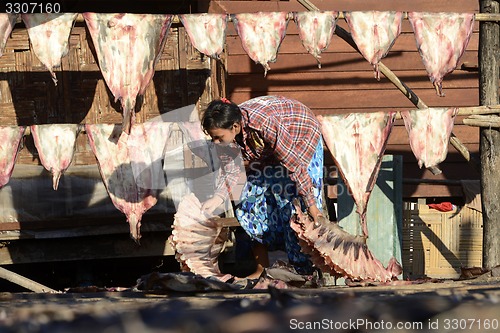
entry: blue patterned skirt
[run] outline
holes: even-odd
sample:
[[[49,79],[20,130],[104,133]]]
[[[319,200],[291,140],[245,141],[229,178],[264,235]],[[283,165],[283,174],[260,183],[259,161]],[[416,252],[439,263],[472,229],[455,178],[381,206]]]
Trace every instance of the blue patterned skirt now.
[[[257,241],[267,246],[269,251],[282,250],[287,253],[289,261],[300,274],[310,274],[312,270],[312,264],[307,256],[301,252],[297,236],[290,226],[290,218],[296,212],[291,200],[300,197],[294,182],[289,177],[287,171],[283,166],[267,166],[262,170],[254,170],[247,173],[247,181],[241,195],[240,201],[235,211],[237,219],[252,241]],[[321,138],[307,170],[313,182],[317,206],[322,210],[323,160],[323,146]],[[304,210],[306,205],[301,200]]]

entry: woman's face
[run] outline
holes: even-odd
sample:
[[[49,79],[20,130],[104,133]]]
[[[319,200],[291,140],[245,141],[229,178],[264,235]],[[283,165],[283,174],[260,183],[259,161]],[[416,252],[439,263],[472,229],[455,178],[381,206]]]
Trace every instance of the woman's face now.
[[[230,129],[218,128],[214,128],[207,130],[208,134],[212,137],[212,141],[216,144],[225,145],[227,145],[234,142],[235,140],[236,135],[240,133],[241,128],[239,124],[235,123]]]

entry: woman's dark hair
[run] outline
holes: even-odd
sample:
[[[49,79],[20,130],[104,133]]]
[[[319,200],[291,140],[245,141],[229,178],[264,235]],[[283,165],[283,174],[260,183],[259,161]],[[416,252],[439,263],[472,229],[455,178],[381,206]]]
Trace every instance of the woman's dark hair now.
[[[213,128],[231,129],[234,123],[238,123],[242,120],[242,116],[240,108],[236,104],[231,102],[226,99],[221,100],[214,100],[209,104],[202,117],[201,123],[204,130],[207,131]]]

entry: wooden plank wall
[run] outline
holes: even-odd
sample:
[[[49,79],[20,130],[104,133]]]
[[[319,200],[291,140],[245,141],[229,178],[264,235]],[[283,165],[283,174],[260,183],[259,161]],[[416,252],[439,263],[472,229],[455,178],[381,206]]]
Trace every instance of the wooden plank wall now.
[[[300,40],[295,22],[290,20],[287,30],[287,34],[280,48],[276,63],[270,63],[271,69],[265,78],[262,66],[254,63],[244,51],[233,25],[229,24],[227,39],[227,73],[226,86],[227,96],[237,104],[255,96],[277,94],[295,98],[305,103],[317,114],[338,114],[356,112],[389,111],[402,111],[416,108],[383,75],[379,83],[374,79],[372,66],[347,43],[335,35],[329,47],[322,55],[320,70],[314,57],[306,52]],[[477,21],[473,36],[457,69],[444,79],[443,86],[446,97],[438,97],[428,77],[417,49],[412,29],[408,20],[404,20],[401,34],[383,62],[430,107],[457,107],[478,105],[478,75],[477,71],[478,27]],[[404,160],[404,178],[431,179],[479,179],[479,174],[467,164],[461,155],[450,145],[447,160],[440,166],[444,173],[436,177],[426,170],[420,170],[411,151],[403,122],[398,120],[389,140],[387,153],[402,155]],[[478,12],[478,2],[467,0],[459,0],[452,2],[438,2],[430,0],[421,0],[409,2],[384,0],[352,1],[325,1],[311,1],[322,10],[388,10],[444,12]],[[213,1],[210,8],[212,12],[238,13],[264,11],[303,11],[307,10],[296,1]],[[404,195],[408,197],[431,196],[461,196],[461,189],[455,185],[404,185]],[[462,124],[463,117],[457,117],[455,124],[454,133],[474,155],[478,153],[479,130],[468,126]],[[339,19],[338,25],[349,31],[344,19]]]

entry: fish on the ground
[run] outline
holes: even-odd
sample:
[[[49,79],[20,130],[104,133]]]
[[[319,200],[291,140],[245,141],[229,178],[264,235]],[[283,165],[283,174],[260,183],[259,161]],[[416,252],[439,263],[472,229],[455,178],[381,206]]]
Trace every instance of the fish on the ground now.
[[[170,291],[185,292],[197,292],[220,291],[233,291],[239,289],[239,286],[224,282],[214,278],[205,278],[197,274],[190,272],[160,273],[153,272],[139,278],[135,287],[136,289],[145,291],[156,292],[166,292]]]
[[[255,284],[251,289],[261,289],[276,288],[280,289],[299,288],[315,288],[321,285],[320,277],[315,270],[312,275],[302,275],[296,272],[293,266],[280,260],[278,260],[269,267],[265,268],[263,272]]]

